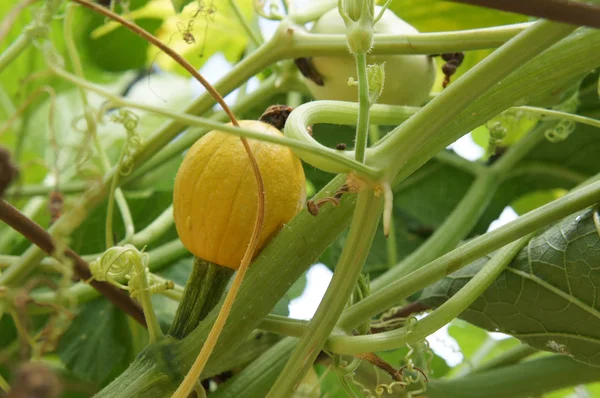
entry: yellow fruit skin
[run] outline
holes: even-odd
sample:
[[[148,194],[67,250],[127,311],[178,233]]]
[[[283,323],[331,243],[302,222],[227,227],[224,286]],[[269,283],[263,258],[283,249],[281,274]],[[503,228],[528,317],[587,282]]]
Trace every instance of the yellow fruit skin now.
[[[216,264],[234,269],[238,268],[251,237],[257,213],[257,187],[248,156],[239,138],[233,135],[218,131],[211,131],[196,142],[187,153],[179,169],[175,180],[173,208],[176,228],[183,245],[196,256]],[[297,213],[304,204],[306,197],[306,181],[300,160],[286,147],[254,140],[249,141],[263,178],[265,194],[265,212],[264,223],[257,250],[261,249],[274,234]],[[282,136],[281,132],[271,125],[257,121],[240,121],[240,126],[257,131],[264,134]]]
[[[385,63],[385,80],[383,94],[378,98],[378,103],[393,105],[408,105],[415,106],[422,105],[427,99],[435,79],[435,64],[429,56],[423,55],[381,55],[377,56],[367,56],[367,64],[380,64]],[[311,62],[323,79],[324,85],[320,86],[307,79],[306,83],[313,96],[319,100],[358,101],[358,91],[356,86],[348,86],[347,82],[351,76],[357,80],[356,64],[354,58],[349,54],[345,56],[326,57],[322,56],[312,58]],[[375,33],[384,34],[414,34],[419,33],[416,29],[398,17],[391,10],[386,10],[381,18],[374,27]],[[346,34],[346,27],[336,8],[324,14],[316,23],[310,31],[321,34]],[[379,13],[381,7],[376,7],[375,15]]]

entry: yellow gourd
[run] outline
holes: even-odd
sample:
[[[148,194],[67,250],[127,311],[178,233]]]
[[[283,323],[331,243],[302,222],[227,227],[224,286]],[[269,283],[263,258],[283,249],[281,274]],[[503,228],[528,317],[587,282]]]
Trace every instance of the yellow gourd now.
[[[176,228],[183,245],[197,257],[228,268],[237,269],[249,243],[256,217],[257,207],[257,187],[248,156],[239,137],[216,130],[210,132],[198,140],[187,153],[180,167],[175,180],[173,208]],[[305,202],[305,178],[301,162],[288,147],[249,139],[250,144],[263,178],[265,194],[265,213],[264,222],[257,249],[261,249],[276,232],[296,214]],[[264,134],[282,136],[281,132],[269,124],[252,120],[239,122],[241,127],[254,130]]]

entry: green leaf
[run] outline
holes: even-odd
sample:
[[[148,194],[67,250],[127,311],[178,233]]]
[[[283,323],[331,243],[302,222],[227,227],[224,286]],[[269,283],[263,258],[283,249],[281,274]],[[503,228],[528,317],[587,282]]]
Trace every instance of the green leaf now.
[[[190,3],[194,1],[195,0],[171,0],[171,2],[176,13],[180,13],[185,6]]]
[[[119,72],[134,69],[139,69],[144,67],[148,64],[147,55],[150,43],[136,34],[124,28],[115,29],[99,37],[92,36],[92,32],[99,27],[104,25],[107,21],[105,17],[88,9],[82,8],[78,12],[76,29],[74,33],[83,60],[99,70],[111,72]],[[137,18],[134,23],[152,34],[156,33],[162,22],[161,18]],[[150,0],[129,0],[128,5],[128,11],[135,12],[147,4]],[[128,13],[120,7],[121,2],[117,2],[117,12],[123,14],[127,17]]]
[[[98,299],[83,305],[77,317],[62,337],[57,349],[58,355],[67,368],[75,375],[85,380],[101,383],[107,379],[114,371],[125,368],[128,364],[127,354],[131,339],[125,315],[109,302],[103,299]]]
[[[189,4],[178,16],[161,10],[164,21],[157,33],[157,37],[181,55],[198,70],[214,53],[222,53],[226,59],[232,62],[237,61],[248,43],[248,37],[231,6],[226,2],[200,2]],[[163,70],[172,71],[186,75],[190,74],[172,59],[155,48],[149,48],[147,59],[152,60]],[[252,0],[239,0],[235,2],[248,22],[253,16]],[[150,3],[151,7],[162,7],[163,10],[171,5],[169,0],[161,0]]]
[[[600,234],[592,220],[592,210],[587,209],[564,219],[537,234],[489,288],[460,317],[485,329],[510,334],[537,349],[556,352],[571,356],[576,360],[594,366],[600,366],[600,310],[597,299],[600,282]],[[419,301],[434,307],[439,306],[466,284],[486,262],[485,258],[477,261],[425,289]]]

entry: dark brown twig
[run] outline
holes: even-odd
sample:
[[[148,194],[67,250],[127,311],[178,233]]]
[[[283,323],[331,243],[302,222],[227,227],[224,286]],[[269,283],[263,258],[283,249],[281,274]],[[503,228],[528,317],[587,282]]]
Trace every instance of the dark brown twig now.
[[[90,272],[88,263],[73,251],[69,248],[65,248],[64,255],[73,261],[73,265],[76,276],[82,280],[91,280],[89,284],[114,304],[142,325],[146,326],[144,315],[140,306],[130,298],[128,294],[114,286],[104,282],[93,280]],[[50,234],[39,225],[24,215],[17,209],[4,200],[0,200],[0,219],[25,237],[30,241],[41,249],[50,256],[56,256],[54,243]]]
[[[596,28],[600,28],[600,6],[567,0],[505,0],[501,1],[495,0],[453,0],[451,1],[474,5],[532,16],[575,25],[586,26]]]
[[[11,162],[10,157],[10,153],[4,148],[0,146],[0,197],[1,199],[6,189],[18,175],[18,170],[16,166]]]
[[[393,367],[393,366],[375,354],[369,352],[367,353],[363,353],[354,355],[355,357],[366,360],[374,366],[382,370],[391,376],[394,380],[398,381],[402,381],[402,371]]]

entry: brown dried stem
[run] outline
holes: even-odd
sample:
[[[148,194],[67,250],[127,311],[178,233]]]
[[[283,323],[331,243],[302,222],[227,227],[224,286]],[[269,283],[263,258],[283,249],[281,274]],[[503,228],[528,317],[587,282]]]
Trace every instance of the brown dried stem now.
[[[38,224],[24,215],[17,209],[4,200],[0,200],[0,219],[25,237],[49,255],[55,258],[60,259],[58,254],[62,254],[73,261],[73,266],[75,274],[80,280],[91,280],[90,285],[103,295],[110,301],[142,325],[146,326],[143,312],[140,306],[130,298],[127,293],[107,283],[94,280],[90,272],[88,263],[77,254],[69,248],[65,248],[64,253],[57,253],[55,245],[50,234]]]

